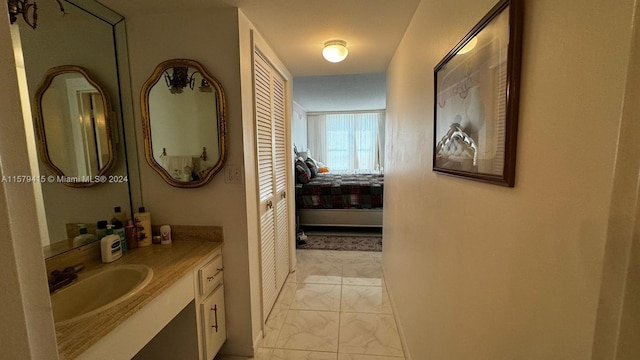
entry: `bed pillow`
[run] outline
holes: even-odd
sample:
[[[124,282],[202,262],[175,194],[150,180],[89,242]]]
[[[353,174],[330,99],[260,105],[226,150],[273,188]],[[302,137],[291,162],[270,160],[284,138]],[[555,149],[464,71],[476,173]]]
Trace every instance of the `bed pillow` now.
[[[315,178],[317,176],[318,172],[318,166],[315,161],[315,160],[310,157],[306,157],[308,158],[305,161],[305,163],[309,169],[311,174],[311,178]]]
[[[303,160],[299,159],[297,159],[295,165],[296,177],[296,181],[299,183],[303,183],[301,184],[308,183],[311,179],[311,172],[306,164]]]

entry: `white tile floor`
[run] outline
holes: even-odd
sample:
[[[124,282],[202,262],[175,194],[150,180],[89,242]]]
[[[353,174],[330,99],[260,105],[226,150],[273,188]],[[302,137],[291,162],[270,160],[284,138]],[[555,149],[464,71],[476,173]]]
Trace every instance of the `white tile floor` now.
[[[380,262],[382,253],[343,251],[297,250],[298,270],[290,275],[267,321],[265,335],[254,360],[397,360],[404,359],[403,352],[384,281]],[[235,357],[219,356],[215,360],[244,359]]]

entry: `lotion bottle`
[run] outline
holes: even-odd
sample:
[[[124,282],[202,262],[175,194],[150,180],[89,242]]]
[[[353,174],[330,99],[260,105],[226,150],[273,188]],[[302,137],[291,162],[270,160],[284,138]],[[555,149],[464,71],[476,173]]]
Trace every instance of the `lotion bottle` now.
[[[87,244],[96,240],[96,236],[93,234],[89,234],[87,230],[87,228],[85,224],[78,224],[79,230],[79,235],[73,238],[73,246],[76,247],[82,245]]]
[[[138,239],[138,246],[141,247],[150,246],[152,243],[152,237],[151,220],[150,213],[145,211],[145,207],[140,207],[138,212],[134,216],[134,221]]]
[[[119,236],[121,243],[122,252],[124,253],[126,252],[128,248],[125,235],[125,230],[122,223],[120,222],[116,222],[113,226],[113,233],[118,236]]]
[[[111,220],[111,224],[113,227],[113,233],[119,236],[121,240],[121,245],[122,251],[124,254],[127,250],[127,245],[125,236],[124,223],[122,218],[123,214],[120,207],[114,207],[114,214]]]
[[[101,244],[101,255],[103,263],[110,263],[122,257],[122,251],[120,239],[118,235],[113,234],[112,225],[108,225],[107,234],[100,240]]]

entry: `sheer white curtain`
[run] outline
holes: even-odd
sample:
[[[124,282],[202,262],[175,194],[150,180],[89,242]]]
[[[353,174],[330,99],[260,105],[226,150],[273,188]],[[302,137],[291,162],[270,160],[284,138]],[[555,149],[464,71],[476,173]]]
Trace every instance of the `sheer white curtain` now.
[[[384,111],[365,111],[361,112],[329,113],[308,113],[308,145],[312,157],[324,163],[332,170],[370,169],[379,170],[383,167],[384,149]]]

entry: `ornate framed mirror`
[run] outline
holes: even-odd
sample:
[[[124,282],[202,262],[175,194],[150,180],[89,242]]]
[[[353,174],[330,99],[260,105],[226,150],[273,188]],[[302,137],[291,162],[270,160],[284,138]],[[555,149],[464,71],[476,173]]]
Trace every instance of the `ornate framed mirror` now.
[[[168,183],[174,187],[185,188],[199,187],[208,183],[223,167],[226,157],[226,121],[227,113],[224,93],[220,83],[203,68],[197,61],[184,59],[175,59],[165,61],[158,65],[153,73],[143,86],[141,92],[141,105],[146,162]]]
[[[87,187],[105,182],[101,181],[115,163],[115,150],[112,137],[111,120],[111,106],[106,93],[97,81],[82,67],[71,65],[52,67],[45,74],[34,95],[34,117],[40,157],[45,166],[56,176],[56,181],[71,187]]]

